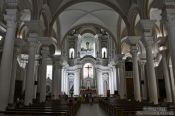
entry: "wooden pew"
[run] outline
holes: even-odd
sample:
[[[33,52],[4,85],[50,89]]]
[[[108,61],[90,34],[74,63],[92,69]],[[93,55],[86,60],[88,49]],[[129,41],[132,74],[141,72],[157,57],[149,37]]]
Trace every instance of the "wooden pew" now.
[[[147,102],[141,102],[131,101],[116,99],[111,99],[107,100],[101,100],[100,102],[100,106],[107,112],[112,116],[135,116],[137,111],[143,111],[143,107],[147,107],[158,108],[164,107],[167,108],[167,112],[171,111],[175,112],[175,104],[165,103],[161,103],[157,105],[152,104]]]
[[[37,104],[33,104],[30,106],[26,106],[18,108],[12,109],[6,109],[8,110],[4,112],[0,112],[0,114],[4,114],[4,116],[7,115],[22,115],[24,116],[35,115],[50,116],[48,115],[61,116],[75,116],[75,114],[79,107],[81,103],[79,99],[78,100],[73,102],[73,104],[71,104],[71,105],[66,102],[58,101],[53,101],[46,103]]]
[[[100,102],[100,103],[103,109],[109,113],[110,115],[115,116],[130,116],[128,115],[133,116],[135,116],[135,112],[139,110],[142,110],[142,107],[139,103],[135,102],[129,102],[125,100],[106,100],[108,101],[103,100],[101,101]]]

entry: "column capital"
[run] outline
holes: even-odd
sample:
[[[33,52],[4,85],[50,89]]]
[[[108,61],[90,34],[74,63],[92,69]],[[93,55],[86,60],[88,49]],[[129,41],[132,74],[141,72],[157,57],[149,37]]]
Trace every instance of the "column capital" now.
[[[6,14],[4,15],[4,19],[7,23],[7,26],[10,27],[16,26],[17,14],[17,9],[6,9]]]
[[[48,58],[49,53],[50,55],[49,47],[47,46],[43,46],[41,50],[42,58]]]
[[[175,0],[164,0],[164,2],[167,8],[168,7],[175,6]]]
[[[139,43],[139,39],[140,41],[142,37],[140,36],[128,36],[127,41],[131,46],[134,46]]]
[[[41,32],[44,28],[41,21],[39,20],[32,20],[30,21],[26,21],[25,23],[28,28],[30,33],[36,33],[40,34]]]
[[[131,46],[130,49],[131,49],[130,52],[132,55],[133,56],[137,56],[138,52],[139,51],[137,46],[135,45],[136,46]]]
[[[6,3],[8,8],[16,8],[17,6],[17,0],[5,0]]]
[[[165,22],[167,22],[171,25],[168,26],[175,26],[175,9],[170,8],[172,9],[167,8],[165,13],[164,11],[162,14],[163,19],[161,19]]]
[[[153,37],[151,36],[146,37],[148,36],[144,37],[143,42],[146,48],[147,47],[152,46],[154,42],[153,41]]]
[[[140,24],[143,30],[144,34],[144,36],[151,36],[152,34],[152,29],[155,24],[156,21],[155,20],[143,19],[141,21],[140,19]]]
[[[139,62],[140,66],[144,66],[146,64],[146,60],[140,60]]]
[[[30,48],[31,47],[35,47],[36,48],[38,46],[39,42],[36,37],[38,36],[33,36],[33,34],[31,35],[29,35],[28,40]]]

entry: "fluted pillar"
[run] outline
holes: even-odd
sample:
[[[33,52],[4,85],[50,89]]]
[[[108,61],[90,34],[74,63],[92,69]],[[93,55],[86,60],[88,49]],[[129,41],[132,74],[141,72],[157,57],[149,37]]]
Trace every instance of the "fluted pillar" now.
[[[160,53],[162,53],[162,56],[163,70],[165,82],[166,96],[166,101],[168,102],[172,102],[172,98],[171,87],[170,78],[168,68],[166,55],[164,50]]]
[[[19,53],[19,49],[17,47],[14,51],[13,58],[13,63],[12,67],[13,67],[12,71],[11,80],[10,87],[9,100],[9,104],[13,104],[14,103],[14,99],[15,85],[16,77],[17,65],[18,61],[17,63],[17,57]]]
[[[52,89],[52,93],[53,99],[59,99],[59,95],[61,94],[61,77],[62,73],[61,75],[62,71],[61,56],[54,56],[53,60],[54,58],[53,70],[53,74]]]
[[[12,69],[13,53],[14,47],[14,43],[16,31],[16,20],[17,10],[15,9],[7,9],[6,12],[6,16],[5,14],[4,19],[7,23],[7,31],[3,47],[3,52],[1,61],[0,74],[0,94],[1,92],[0,99],[0,110],[3,111],[5,110],[8,104],[9,95],[10,87],[11,73]]]
[[[158,104],[158,98],[157,85],[155,72],[154,63],[154,57],[152,51],[153,47],[151,46],[153,46],[153,42],[152,29],[154,25],[155,21],[149,20],[141,20],[140,22],[143,29],[144,33],[143,41],[145,46],[146,52],[147,68],[148,75],[147,75],[149,91],[149,96],[150,102],[153,102],[154,104]]]
[[[49,47],[45,46],[43,47],[42,48],[41,52],[42,56],[41,71],[41,76],[40,80],[41,84],[40,82],[41,87],[40,94],[40,102],[45,102],[46,98],[46,78],[47,68],[47,64],[48,58],[47,60],[49,53]]]
[[[35,66],[35,57],[37,45],[38,44],[37,37],[38,37],[37,34],[30,34],[29,37],[28,42],[29,40],[29,54],[27,71],[26,84],[25,97],[24,104],[27,105],[32,104],[33,96],[34,87],[34,83],[35,71],[34,72]]]

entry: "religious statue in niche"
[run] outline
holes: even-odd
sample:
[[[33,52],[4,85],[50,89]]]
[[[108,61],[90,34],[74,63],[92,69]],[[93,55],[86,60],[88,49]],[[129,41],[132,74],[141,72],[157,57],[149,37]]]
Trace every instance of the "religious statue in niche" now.
[[[106,55],[106,52],[103,53],[103,57],[105,60],[106,56],[105,58]]]
[[[89,42],[86,42],[86,49],[89,50]]]
[[[71,87],[69,92],[71,96],[72,97],[73,97],[74,91],[74,85],[71,86],[73,87]]]
[[[73,59],[73,50],[71,53],[71,59]]]

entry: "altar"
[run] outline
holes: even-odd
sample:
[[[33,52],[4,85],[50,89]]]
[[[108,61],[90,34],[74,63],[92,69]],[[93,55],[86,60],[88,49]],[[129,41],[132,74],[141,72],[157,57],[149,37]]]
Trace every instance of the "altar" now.
[[[88,94],[97,95],[97,93],[96,89],[81,89],[80,92],[81,96],[82,95]]]

